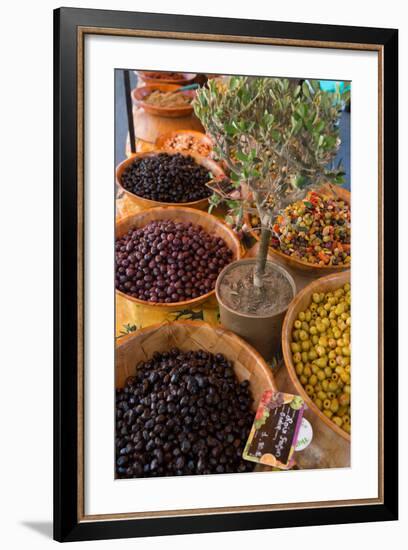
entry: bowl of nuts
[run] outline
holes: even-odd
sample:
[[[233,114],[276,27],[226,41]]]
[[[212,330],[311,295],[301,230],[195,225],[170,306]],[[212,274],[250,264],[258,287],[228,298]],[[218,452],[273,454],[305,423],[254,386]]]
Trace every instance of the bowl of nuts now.
[[[248,344],[232,332],[197,321],[177,321],[149,326],[123,338],[116,347],[115,362],[116,406],[116,455],[115,473],[117,478],[156,477],[164,476],[251,472],[259,468],[254,463],[243,460],[242,455],[260,399],[265,390],[276,388],[272,372],[261,356]]]
[[[173,131],[162,134],[156,139],[156,148],[158,149],[176,152],[192,153],[197,154],[203,157],[209,157],[212,153],[212,140],[204,133],[192,130],[176,130],[178,131]]]
[[[136,304],[172,311],[182,308],[192,308],[202,304],[214,296],[217,276],[227,264],[241,257],[241,243],[231,228],[214,216],[196,209],[175,206],[154,208],[131,215],[118,221],[116,225],[115,260],[115,282],[116,292],[125,299]]]
[[[195,96],[195,90],[180,90],[181,86],[169,84],[154,84],[136,88],[132,92],[132,96],[134,103],[148,113],[154,116],[174,118],[185,117],[193,113],[193,109],[192,102]]]
[[[216,177],[224,175],[222,168],[212,159],[192,153],[159,151],[152,151],[141,153],[136,153],[118,165],[116,169],[116,182],[128,199],[141,209],[163,206],[178,205],[204,210],[208,210],[208,199],[212,192],[206,184]]]
[[[315,280],[298,293],[289,306],[284,321],[282,331],[282,348],[285,364],[291,381],[297,393],[302,397],[317,420],[330,428],[331,434],[349,443],[351,430],[351,348],[350,344],[351,324],[351,300],[350,271],[332,274]]]

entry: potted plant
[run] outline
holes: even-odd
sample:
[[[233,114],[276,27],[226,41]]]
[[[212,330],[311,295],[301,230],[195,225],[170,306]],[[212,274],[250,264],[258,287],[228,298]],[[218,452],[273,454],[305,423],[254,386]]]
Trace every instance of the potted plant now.
[[[342,184],[344,173],[341,166],[333,167],[332,163],[339,145],[339,118],[344,98],[339,90],[333,93],[322,91],[317,81],[298,81],[280,78],[231,77],[222,81],[212,80],[197,92],[193,105],[196,114],[213,141],[215,154],[223,161],[229,172],[229,179],[221,178],[212,182],[213,194],[210,199],[210,210],[224,201],[230,210],[226,222],[235,224],[238,229],[242,227],[245,213],[256,213],[260,221],[261,235],[257,257],[236,262],[220,274],[216,288],[222,323],[248,340],[268,358],[276,352],[284,313],[295,292],[294,281],[286,270],[267,260],[268,248],[277,215],[289,204],[305,197],[309,189],[328,182]]]

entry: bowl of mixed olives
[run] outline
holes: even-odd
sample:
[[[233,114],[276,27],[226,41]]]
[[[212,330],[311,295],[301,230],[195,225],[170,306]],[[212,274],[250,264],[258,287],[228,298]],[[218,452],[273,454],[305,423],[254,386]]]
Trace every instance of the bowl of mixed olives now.
[[[311,191],[302,199],[290,204],[277,216],[272,225],[272,235],[269,248],[269,254],[292,269],[317,276],[321,276],[331,273],[336,273],[350,269],[351,259],[351,218],[350,193],[346,189],[332,185],[327,184],[316,190]],[[257,241],[260,237],[260,227],[259,218],[255,215],[249,216],[245,219],[250,233]]]
[[[309,408],[325,423],[340,436],[349,441],[351,430],[351,295],[350,272],[342,272],[317,279],[304,288],[295,298],[289,306],[282,329],[282,346],[284,359],[291,381],[299,394],[303,397]]]

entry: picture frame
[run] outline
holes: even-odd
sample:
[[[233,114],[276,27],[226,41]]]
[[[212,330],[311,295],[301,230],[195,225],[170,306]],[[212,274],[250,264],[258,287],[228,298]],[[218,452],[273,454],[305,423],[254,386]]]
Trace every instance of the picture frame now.
[[[171,15],[68,8],[60,8],[54,12],[54,377],[54,538],[59,541],[88,540],[315,525],[396,520],[398,516],[398,379],[397,364],[398,290],[397,235],[398,215],[398,30],[387,29]],[[85,497],[84,455],[86,431],[84,424],[86,394],[84,389],[86,353],[84,332],[87,301],[85,294],[84,274],[89,251],[84,234],[89,227],[85,212],[86,159],[84,110],[86,105],[85,74],[85,37],[91,35],[158,40],[216,42],[221,49],[224,44],[250,44],[254,46],[346,50],[375,53],[378,59],[378,250],[379,256],[378,271],[378,495],[368,498],[258,505],[250,506],[238,502],[233,507],[185,509],[131,513],[85,514]]]

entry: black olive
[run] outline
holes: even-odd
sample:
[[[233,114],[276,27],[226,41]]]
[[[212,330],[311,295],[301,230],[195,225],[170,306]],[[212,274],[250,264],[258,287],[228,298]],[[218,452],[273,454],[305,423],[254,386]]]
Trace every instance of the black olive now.
[[[221,354],[213,355],[203,350],[182,352],[175,348],[166,353],[155,352],[150,360],[138,365],[136,375],[128,379],[125,388],[116,391],[116,475],[120,478],[242,472],[251,471],[254,465],[243,461],[242,454],[253,420],[251,409],[252,399],[249,389],[249,383],[239,383],[235,377],[232,364]],[[182,224],[173,224],[171,230],[177,236]],[[176,374],[174,382],[169,381]]]

